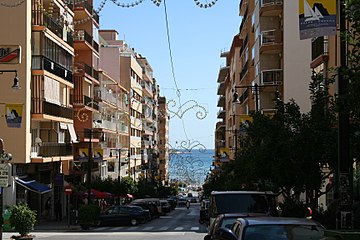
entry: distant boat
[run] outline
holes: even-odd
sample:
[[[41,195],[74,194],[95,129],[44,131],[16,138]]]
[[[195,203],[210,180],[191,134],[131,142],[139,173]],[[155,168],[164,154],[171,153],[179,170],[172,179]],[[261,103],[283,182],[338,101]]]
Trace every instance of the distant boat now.
[[[315,7],[315,11],[312,9],[307,1],[308,0],[304,0],[304,12],[305,22],[312,21],[319,21],[323,16],[320,11],[319,11],[317,7]]]

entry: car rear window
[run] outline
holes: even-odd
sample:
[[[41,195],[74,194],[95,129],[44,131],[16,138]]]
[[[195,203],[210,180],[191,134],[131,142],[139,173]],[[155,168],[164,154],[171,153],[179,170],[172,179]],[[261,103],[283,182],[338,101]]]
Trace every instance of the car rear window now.
[[[269,210],[268,201],[267,203],[266,195],[254,194],[228,194],[224,195],[219,195],[215,197],[217,212],[220,213],[232,213],[236,212],[243,213],[267,213]]]

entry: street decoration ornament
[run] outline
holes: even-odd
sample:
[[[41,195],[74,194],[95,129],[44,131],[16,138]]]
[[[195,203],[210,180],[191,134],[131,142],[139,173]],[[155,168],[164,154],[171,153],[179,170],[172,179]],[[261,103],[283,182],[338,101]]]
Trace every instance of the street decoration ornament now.
[[[196,113],[196,117],[199,119],[204,119],[207,115],[208,113],[206,109],[195,101],[196,100],[189,100],[185,102],[185,103],[178,107],[178,109],[172,110],[169,108],[175,108],[176,106],[176,101],[174,100],[169,100],[167,104],[167,108],[170,116],[170,118],[172,118],[176,116],[181,119],[183,118],[184,114],[190,110],[194,109],[198,109],[198,111]]]
[[[205,153],[206,147],[198,141],[193,141],[188,140],[184,141],[179,142],[181,143],[176,142],[176,146],[171,146],[168,142],[169,148],[170,159],[169,168],[169,172],[173,179],[177,179],[183,181],[196,184],[197,183],[201,183],[204,176],[204,163],[199,156]],[[195,153],[196,150],[200,153]]]

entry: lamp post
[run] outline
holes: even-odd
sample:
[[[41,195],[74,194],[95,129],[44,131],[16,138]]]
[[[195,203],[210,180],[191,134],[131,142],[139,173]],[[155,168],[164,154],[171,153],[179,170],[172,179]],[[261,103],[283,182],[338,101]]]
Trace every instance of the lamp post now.
[[[343,109],[339,111],[338,122],[338,165],[337,188],[339,200],[339,204],[337,218],[337,228],[351,228],[351,221],[344,221],[344,219],[351,219],[353,186],[353,167],[350,153],[349,130],[350,121],[349,120],[349,111]],[[345,75],[343,69],[347,64],[347,53],[346,55],[347,48],[345,39],[340,39],[340,66],[338,76],[338,93],[340,98],[347,94],[349,81]],[[340,0],[340,6],[339,4],[340,12],[339,11],[340,33],[344,33],[346,29],[345,8],[345,0]]]
[[[126,151],[129,149],[115,148],[114,149],[110,149],[110,151],[115,151],[113,150],[117,151],[118,155],[118,175],[117,180],[119,188],[120,188],[121,180],[121,157],[122,151]],[[119,192],[118,200],[118,204],[120,204],[121,203],[121,199],[120,194]],[[111,155],[111,152],[110,153]]]
[[[93,161],[92,154],[92,140],[93,130],[91,129],[84,129],[88,132],[89,136],[88,154],[88,174],[87,180],[88,184],[88,204],[92,203],[91,202],[91,185],[92,177],[91,177]]]

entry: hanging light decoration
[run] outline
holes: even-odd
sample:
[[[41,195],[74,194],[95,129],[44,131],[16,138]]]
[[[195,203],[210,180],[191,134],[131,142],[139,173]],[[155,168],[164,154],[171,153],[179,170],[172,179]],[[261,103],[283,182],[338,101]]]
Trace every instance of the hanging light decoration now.
[[[146,0],[140,0],[130,3],[122,3],[117,0],[111,0],[114,4],[120,7],[126,8],[133,7],[134,7],[145,1]]]
[[[198,7],[203,8],[209,8],[215,5],[218,0],[214,0],[209,3],[202,3],[198,0],[194,0],[195,3]]]
[[[161,0],[152,0],[152,1],[155,5],[159,7],[161,3]]]

